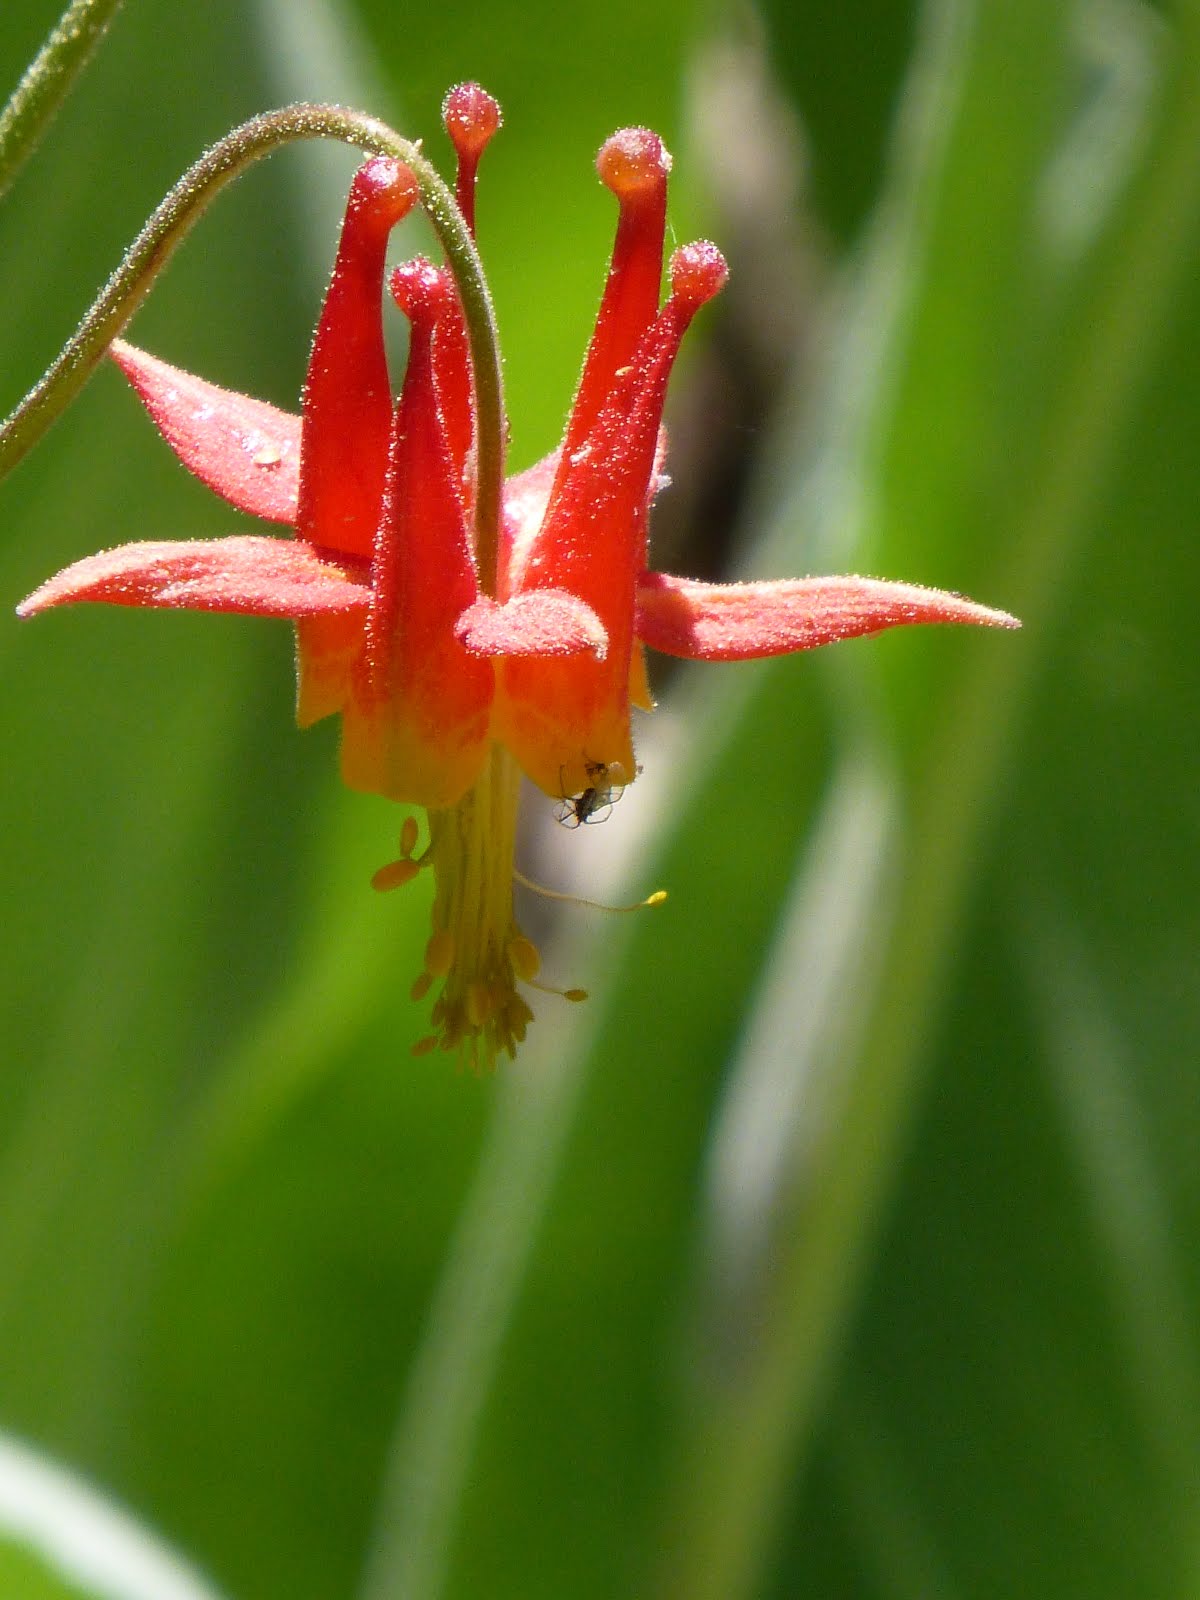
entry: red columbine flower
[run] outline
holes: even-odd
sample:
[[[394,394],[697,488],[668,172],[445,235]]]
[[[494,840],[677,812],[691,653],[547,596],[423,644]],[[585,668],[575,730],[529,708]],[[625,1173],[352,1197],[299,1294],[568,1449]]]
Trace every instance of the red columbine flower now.
[[[547,794],[569,800],[576,819],[635,777],[630,704],[651,708],[642,646],[689,658],[735,660],[786,653],[910,622],[956,622],[1015,627],[1014,618],[940,591],[852,577],[716,586],[647,570],[647,515],[661,480],[663,402],[671,367],[692,316],[723,287],[727,266],[713,244],[688,244],[670,258],[668,299],[659,307],[669,158],[656,134],[631,128],[602,146],[597,170],[620,204],[616,242],[594,334],[561,449],[506,485],[494,592],[482,592],[472,540],[477,432],[465,320],[450,273],[419,259],[396,270],[389,287],[411,326],[409,361],[394,409],[385,358],[381,305],[387,237],[418,197],[414,174],[388,157],[367,161],[353,181],[335,267],[312,348],[300,418],[217,387],[120,342],[112,353],[167,441],[190,470],[241,510],[292,526],[295,537],[131,544],[83,560],[48,581],[18,608],[23,616],[79,600],[228,611],[292,618],[298,628],[299,723],[342,713],[342,772],[349,785],[427,809],[430,844],[418,859],[416,819],[404,823],[400,857],[375,875],[376,887],[393,888],[434,867],[433,929],[414,999],[441,983],[424,1049],[463,1047],[477,1066],[515,1049],[532,1015],[516,983],[536,983],[539,957],[514,920],[512,888],[517,791],[522,768]],[[450,93],[443,115],[459,159],[457,204],[473,231],[476,164],[500,121],[497,104],[475,84]]]

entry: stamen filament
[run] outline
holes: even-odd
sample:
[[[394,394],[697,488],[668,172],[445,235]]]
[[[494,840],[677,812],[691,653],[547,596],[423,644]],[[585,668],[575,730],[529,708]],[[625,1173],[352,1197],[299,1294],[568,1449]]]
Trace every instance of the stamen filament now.
[[[566,1000],[572,1003],[580,1003],[585,1001],[589,998],[588,991],[578,987],[566,988],[560,988],[540,981],[526,980],[531,988]]]
[[[615,906],[549,888],[529,878],[513,865],[513,879],[524,887],[544,898],[599,911],[623,914],[656,907],[664,903],[668,897],[668,892],[663,889],[655,891],[644,899],[627,905]]]

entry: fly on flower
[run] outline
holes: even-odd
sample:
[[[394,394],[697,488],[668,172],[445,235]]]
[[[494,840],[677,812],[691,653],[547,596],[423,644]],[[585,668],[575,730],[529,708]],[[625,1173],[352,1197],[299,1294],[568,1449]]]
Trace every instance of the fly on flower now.
[[[849,576],[716,586],[648,569],[649,509],[663,480],[662,414],[670,372],[689,323],[726,282],[722,253],[705,240],[675,250],[662,288],[669,154],[653,132],[623,129],[601,146],[596,168],[618,203],[616,238],[594,332],[560,449],[505,484],[501,504],[491,504],[481,462],[500,460],[504,418],[480,404],[479,307],[448,267],[417,259],[395,270],[387,288],[411,328],[407,364],[394,399],[383,339],[385,257],[391,229],[422,198],[421,182],[401,160],[376,156],[355,175],[297,416],[215,386],[120,341],[111,353],[179,460],[234,507],[291,528],[290,536],[132,543],[80,561],[49,580],[18,608],[23,616],[79,601],[234,612],[291,619],[297,630],[299,724],[340,713],[344,781],[428,812],[428,844],[419,855],[417,822],[405,819],[398,857],[374,875],[377,889],[400,888],[428,870],[433,880],[432,929],[413,999],[432,997],[431,1030],[415,1049],[456,1051],[485,1068],[524,1039],[541,959],[514,917],[516,808],[521,773],[569,806],[575,825],[589,821],[637,776],[630,709],[651,709],[644,648],[715,662],[779,655],[915,622],[1017,626],[1013,618],[942,591]],[[442,114],[459,160],[455,195],[459,224],[473,236],[478,160],[501,123],[497,102],[470,83],[449,93]]]
[[[585,772],[588,784],[579,794],[562,793],[557,819],[564,827],[573,828],[605,820],[623,794],[627,781],[621,764],[608,765],[591,761],[585,758]]]

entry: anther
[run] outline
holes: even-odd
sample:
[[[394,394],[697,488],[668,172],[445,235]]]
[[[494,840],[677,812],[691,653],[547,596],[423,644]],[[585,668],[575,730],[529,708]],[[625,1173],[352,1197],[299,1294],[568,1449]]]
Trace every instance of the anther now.
[[[453,964],[455,949],[454,936],[444,927],[433,934],[427,944],[424,963],[425,970],[434,978],[445,977],[450,971]]]
[[[428,972],[422,972],[414,981],[410,989],[410,998],[415,1003],[422,1001],[428,993],[434,980]]]
[[[405,886],[417,876],[420,870],[420,864],[407,856],[387,864],[376,871],[370,880],[372,888],[380,892],[385,892]]]
[[[417,844],[419,830],[416,818],[410,815],[405,820],[402,826],[399,842],[400,855],[407,858],[411,856]]]
[[[540,956],[535,945],[524,936],[518,935],[509,942],[508,952],[514,971],[519,978],[525,981],[531,981],[536,977],[540,968]]]
[[[710,241],[696,241],[675,251],[670,260],[669,269],[672,296],[675,300],[695,309],[714,297],[723,287],[728,277],[728,267],[722,252]]]
[[[411,1054],[415,1057],[422,1057],[432,1053],[438,1046],[438,1038],[433,1035],[426,1035],[417,1041],[411,1048]]]

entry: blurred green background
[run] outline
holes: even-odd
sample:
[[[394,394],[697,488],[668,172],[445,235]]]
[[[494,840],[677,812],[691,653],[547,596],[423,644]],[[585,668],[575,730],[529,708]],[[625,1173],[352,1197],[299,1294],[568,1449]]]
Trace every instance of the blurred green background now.
[[[509,121],[485,163],[479,226],[501,321],[515,468],[555,444],[598,298],[614,219],[589,162],[615,126],[650,123],[675,151],[674,235],[713,234],[731,257],[730,290],[700,321],[673,393],[674,482],[655,523],[661,565],[700,573],[862,571],[960,589],[1024,617],[1022,635],[912,632],[775,664],[656,673],[661,708],[640,730],[645,775],[605,825],[568,834],[532,799],[523,864],[585,894],[672,893],[663,911],[625,921],[528,907],[553,975],[594,992],[568,1019],[547,999],[525,1055],[485,1081],[408,1054],[424,1018],[405,998],[427,928],[421,896],[371,896],[368,875],[393,853],[397,814],[337,786],[334,727],[293,731],[289,630],[265,622],[87,609],[0,628],[5,772],[0,860],[0,1427],[79,1477],[49,1490],[31,1456],[0,1449],[0,1595],[302,1600],[1085,1597],[1172,1597],[1200,1593],[1200,806],[1197,495],[1200,490],[1200,6],[1115,0],[771,0],[757,10],[665,0],[415,8],[381,0],[129,0],[92,69],[0,210],[0,411],[36,379],[161,194],[204,145],[252,112],[299,96],[356,102],[445,155],[436,112],[448,84],[475,75],[501,98]],[[292,149],[252,172],[200,224],[135,322],[136,340],[221,382],[294,406],[354,156]],[[66,561],[123,539],[228,533],[238,519],[176,467],[114,372],[107,370],[0,491],[5,609]],[[12,85],[56,16],[47,0],[4,0],[0,84]],[[155,1565],[148,1534],[93,1505],[88,1482],[207,1576]]]

